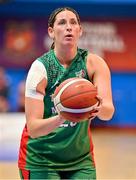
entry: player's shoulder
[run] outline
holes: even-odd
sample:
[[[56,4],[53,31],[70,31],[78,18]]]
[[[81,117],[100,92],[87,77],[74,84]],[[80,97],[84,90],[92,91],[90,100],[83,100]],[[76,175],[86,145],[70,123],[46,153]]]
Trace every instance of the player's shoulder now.
[[[40,69],[43,69],[44,67],[43,63],[40,61],[39,62],[39,58],[37,58],[37,59],[33,61],[31,65],[31,69],[38,69],[36,68]]]
[[[96,54],[92,53],[89,52],[88,54],[87,61],[87,66],[89,67],[93,67],[91,68],[95,70],[93,71],[109,71],[109,68],[107,63],[103,58]]]
[[[91,61],[102,61],[103,63],[104,59],[98,55],[94,53],[88,52],[88,60]]]
[[[46,60],[51,57],[53,56],[54,52],[53,48],[52,50],[51,48],[50,50],[42,54],[38,59],[40,61],[44,61],[46,58]]]
[[[94,65],[103,65],[107,66],[107,64],[105,60],[103,60],[105,59],[100,56],[96,54],[89,52],[87,58],[88,63],[90,64],[90,63]]]
[[[44,53],[33,61],[31,65],[31,67],[39,67],[43,68],[45,60],[46,58],[47,60],[47,58],[52,52],[52,50],[50,50]]]

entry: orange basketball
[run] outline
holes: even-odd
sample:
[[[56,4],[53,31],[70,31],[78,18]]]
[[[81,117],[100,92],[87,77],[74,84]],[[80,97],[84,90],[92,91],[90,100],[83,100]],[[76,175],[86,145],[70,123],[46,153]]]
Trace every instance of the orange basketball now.
[[[54,104],[57,111],[59,113],[66,119],[74,122],[78,122],[81,121],[86,120],[89,118],[90,114],[94,107],[98,105],[99,102],[97,96],[97,88],[89,81],[83,78],[69,78],[60,84],[56,89],[54,93]]]

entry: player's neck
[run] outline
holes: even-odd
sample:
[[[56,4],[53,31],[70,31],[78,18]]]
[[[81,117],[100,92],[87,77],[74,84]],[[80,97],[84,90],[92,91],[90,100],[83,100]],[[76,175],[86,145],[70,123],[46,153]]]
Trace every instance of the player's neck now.
[[[66,47],[59,49],[60,48],[56,48],[55,47],[54,52],[56,56],[59,60],[62,65],[67,65],[71,64],[72,59],[73,60],[77,53],[77,48],[65,48]]]

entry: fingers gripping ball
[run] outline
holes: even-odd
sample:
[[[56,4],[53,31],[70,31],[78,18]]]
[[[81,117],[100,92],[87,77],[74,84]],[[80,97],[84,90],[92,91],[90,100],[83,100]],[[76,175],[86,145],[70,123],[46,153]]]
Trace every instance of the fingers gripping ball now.
[[[97,98],[97,88],[89,81],[85,79],[81,78],[70,78],[61,83],[56,89],[54,93],[54,104],[57,111],[59,113],[66,119],[74,122],[78,122],[80,121],[87,120],[89,117],[91,112],[94,108],[94,107],[98,106],[99,102]]]

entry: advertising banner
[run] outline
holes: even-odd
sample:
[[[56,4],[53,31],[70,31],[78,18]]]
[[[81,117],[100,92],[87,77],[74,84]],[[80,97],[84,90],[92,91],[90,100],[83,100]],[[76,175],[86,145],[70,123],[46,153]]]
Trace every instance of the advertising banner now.
[[[136,34],[135,36],[136,28],[136,20],[127,20],[123,19],[117,20],[95,20],[89,19],[82,19],[83,32],[84,31],[83,35],[79,41],[79,47],[88,49],[90,52],[95,53],[100,56],[106,61],[110,68],[114,72],[136,72]],[[48,51],[52,42],[48,36],[47,29],[47,19],[45,18],[43,19],[6,19],[0,20],[0,66],[8,67],[12,68],[29,68],[30,64],[38,57],[44,53]]]

